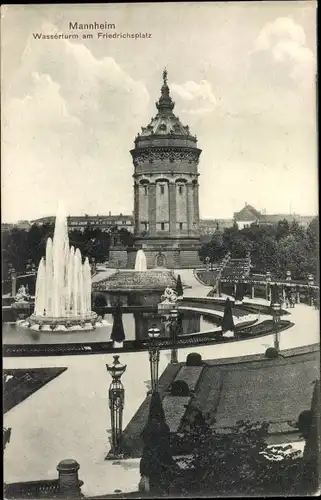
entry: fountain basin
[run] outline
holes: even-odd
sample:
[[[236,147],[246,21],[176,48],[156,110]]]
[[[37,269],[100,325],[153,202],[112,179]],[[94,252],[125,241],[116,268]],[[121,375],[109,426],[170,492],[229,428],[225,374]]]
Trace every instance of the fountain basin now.
[[[68,327],[85,324],[86,323],[95,324],[97,320],[98,315],[93,311],[88,312],[90,313],[76,315],[72,313],[68,315],[60,317],[47,316],[32,314],[28,319],[31,325],[37,324],[40,325],[50,325],[51,327],[54,325],[64,326]]]
[[[166,287],[175,289],[176,285],[176,280],[173,272],[165,269],[154,269],[145,271],[129,270],[121,270],[102,280],[92,285],[94,303],[98,296],[105,296],[106,305],[115,305],[118,301],[125,306],[137,306],[141,305],[148,306],[157,306]]]

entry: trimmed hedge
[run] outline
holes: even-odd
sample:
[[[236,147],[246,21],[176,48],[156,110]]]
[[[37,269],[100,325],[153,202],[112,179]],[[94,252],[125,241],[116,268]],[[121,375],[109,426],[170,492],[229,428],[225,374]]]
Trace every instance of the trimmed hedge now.
[[[186,358],[186,366],[202,366],[203,362],[202,360],[202,356],[198,353],[190,353]]]
[[[181,380],[176,380],[171,384],[171,388],[170,388],[172,397],[173,396],[181,396],[179,397],[185,396],[189,396],[190,394],[189,386],[188,385],[185,381]]]

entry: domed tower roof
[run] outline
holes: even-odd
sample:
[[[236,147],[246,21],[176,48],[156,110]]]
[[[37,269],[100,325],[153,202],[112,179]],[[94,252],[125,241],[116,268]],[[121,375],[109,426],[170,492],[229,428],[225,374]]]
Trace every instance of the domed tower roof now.
[[[167,70],[165,68],[163,74],[163,84],[161,88],[161,96],[156,104],[157,112],[156,116],[152,118],[149,124],[145,127],[141,127],[141,133],[138,134],[135,140],[136,147],[140,146],[139,142],[145,142],[149,138],[153,140],[157,137],[160,138],[183,139],[187,140],[189,142],[194,143],[195,148],[197,139],[197,138],[190,133],[189,127],[182,124],[178,117],[174,115],[173,111],[175,104],[170,95],[170,90],[167,81]]]

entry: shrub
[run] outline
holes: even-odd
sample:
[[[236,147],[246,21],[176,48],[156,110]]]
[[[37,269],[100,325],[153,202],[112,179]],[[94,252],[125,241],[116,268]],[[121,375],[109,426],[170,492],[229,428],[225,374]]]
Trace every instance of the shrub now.
[[[106,307],[107,304],[106,299],[103,295],[97,295],[94,299],[94,307],[99,308]]]
[[[304,438],[306,439],[309,435],[310,430],[312,425],[312,411],[310,410],[305,410],[300,413],[298,420],[298,426],[299,430]]]
[[[266,357],[270,359],[274,359],[278,357],[279,357],[279,353],[277,349],[273,347],[270,347],[266,349],[265,353],[265,357]]]
[[[189,353],[186,359],[186,366],[200,366],[203,364],[202,360],[202,356],[198,353]]]
[[[184,381],[180,380],[176,380],[178,381],[174,381],[171,385],[171,395],[174,396],[189,396],[190,392],[188,384]]]

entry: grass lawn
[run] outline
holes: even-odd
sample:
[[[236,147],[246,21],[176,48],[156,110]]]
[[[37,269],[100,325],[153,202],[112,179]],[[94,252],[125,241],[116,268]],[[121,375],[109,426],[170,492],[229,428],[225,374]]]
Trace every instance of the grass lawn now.
[[[3,401],[3,409],[4,414],[23,401],[46,384],[68,369],[66,368],[38,368],[34,369],[19,369],[3,370],[3,388],[4,392]]]

